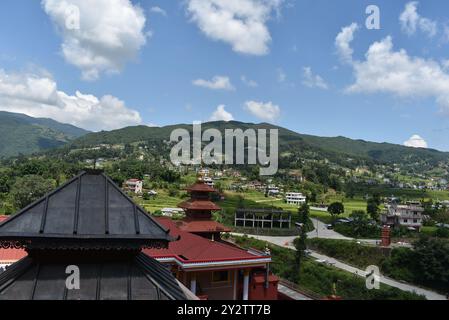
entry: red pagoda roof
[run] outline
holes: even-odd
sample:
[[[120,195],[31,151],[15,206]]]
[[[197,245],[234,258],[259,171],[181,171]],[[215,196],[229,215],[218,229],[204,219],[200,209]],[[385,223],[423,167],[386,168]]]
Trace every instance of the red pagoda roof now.
[[[204,183],[205,182],[198,181],[198,182],[191,186],[187,188],[187,191],[190,192],[207,192],[209,193],[216,192],[216,190],[210,186]]]
[[[215,221],[207,220],[185,220],[181,222],[180,221],[179,228],[182,230],[187,232],[196,233],[220,232],[229,232],[233,231],[229,228]]]
[[[183,202],[178,205],[180,208],[188,210],[206,210],[217,211],[222,209],[217,205],[211,201],[207,200],[188,199],[190,200],[188,200]]]
[[[217,241],[213,241],[180,229],[173,220],[166,218],[157,218],[159,223],[170,229],[170,235],[177,237],[179,235],[181,240],[170,242],[168,248],[156,249],[144,249],[143,252],[150,256],[159,260],[170,259],[174,259],[176,262],[185,266],[191,265],[191,267],[200,266],[201,263],[210,263],[213,265],[220,262],[225,263],[227,262],[236,266],[243,263],[263,264],[271,261],[271,257],[264,255],[256,255],[233,245]]]
[[[0,249],[0,264],[6,264],[13,263],[27,256],[26,250],[22,249],[8,248],[10,249]],[[10,217],[8,216],[0,216],[0,223],[8,219]]]

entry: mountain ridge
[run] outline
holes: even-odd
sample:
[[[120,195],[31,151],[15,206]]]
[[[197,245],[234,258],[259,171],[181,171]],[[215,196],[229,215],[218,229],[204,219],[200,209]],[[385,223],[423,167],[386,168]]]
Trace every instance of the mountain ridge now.
[[[351,139],[343,136],[331,137],[322,137],[311,135],[298,133],[292,130],[264,122],[265,123],[248,123],[236,121],[214,121],[202,123],[202,130],[213,128],[219,129],[223,133],[224,129],[278,129],[279,131],[279,142],[281,152],[300,148],[304,148],[316,152],[320,152],[326,155],[330,154],[348,157],[354,157],[383,162],[417,161],[428,160],[434,162],[449,160],[449,152],[445,152],[432,149],[426,149],[414,148],[392,143],[382,142],[372,142],[360,139]],[[103,144],[122,144],[146,141],[169,140],[170,134],[173,129],[182,128],[192,132],[192,124],[179,124],[160,127],[137,126],[127,127],[117,130],[89,133],[75,140],[68,145],[72,148],[86,147]]]
[[[0,111],[0,135],[2,138],[0,141],[0,157],[7,157],[16,156],[20,154],[28,155],[33,153],[55,148],[66,145],[69,142],[89,132],[85,130],[69,124],[64,124],[48,118],[35,118],[24,114]]]

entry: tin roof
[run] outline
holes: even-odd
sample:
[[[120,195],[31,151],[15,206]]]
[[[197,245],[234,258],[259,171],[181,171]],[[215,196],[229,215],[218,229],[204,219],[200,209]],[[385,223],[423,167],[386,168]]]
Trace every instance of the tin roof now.
[[[72,261],[72,264],[77,265],[80,271],[80,288],[76,290],[67,290],[66,285],[67,276],[66,271],[67,265],[64,261],[48,263],[27,257],[9,267],[6,271],[0,274],[0,300],[186,300],[186,297],[176,280],[165,266],[144,254],[140,254],[127,261],[105,262],[80,262]]]
[[[17,240],[56,240],[61,243],[71,241],[85,242],[97,240],[96,244],[100,246],[105,243],[114,243],[120,240],[125,240],[134,243],[144,243],[148,245],[151,241],[165,243],[173,239],[168,235],[169,231],[159,224],[122,192],[118,186],[102,172],[91,171],[82,173],[47,195],[25,208],[15,215],[0,223],[0,241]]]

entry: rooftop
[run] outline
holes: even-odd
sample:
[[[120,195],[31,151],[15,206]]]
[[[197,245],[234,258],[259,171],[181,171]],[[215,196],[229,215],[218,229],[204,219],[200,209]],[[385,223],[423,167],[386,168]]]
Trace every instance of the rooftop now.
[[[219,262],[240,261],[249,263],[261,261],[272,260],[269,256],[254,254],[231,244],[218,241],[213,241],[180,229],[173,220],[166,218],[158,218],[159,222],[171,230],[170,234],[175,237],[180,236],[180,240],[169,244],[168,248],[154,249],[143,249],[146,254],[157,259],[166,258],[174,258],[177,262],[185,264],[194,264],[212,262]]]
[[[115,185],[107,176],[100,172],[83,172],[52,192],[25,208],[15,215],[0,223],[0,239],[4,241],[28,240],[33,239],[36,244],[41,240],[57,239],[59,243],[67,243],[76,239],[80,243],[96,241],[96,245],[104,243],[114,244],[121,240],[125,240],[129,243],[139,243],[143,245],[166,245],[168,241],[174,240],[168,235],[169,231],[148,215],[143,209],[138,206]]]

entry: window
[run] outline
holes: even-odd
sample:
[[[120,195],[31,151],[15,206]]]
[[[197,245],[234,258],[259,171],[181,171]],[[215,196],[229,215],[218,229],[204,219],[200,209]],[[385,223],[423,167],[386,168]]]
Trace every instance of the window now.
[[[413,222],[416,223],[419,221],[416,219],[414,219]]]
[[[212,281],[215,282],[228,282],[229,280],[229,272],[227,271],[214,271],[213,273],[213,277]]]
[[[403,219],[404,224],[405,223],[408,223],[408,219]]]

